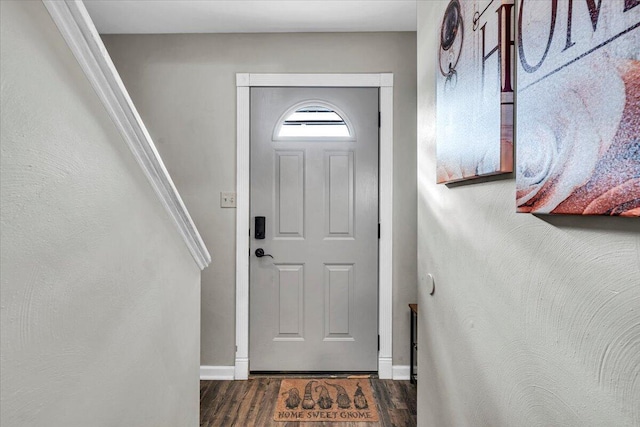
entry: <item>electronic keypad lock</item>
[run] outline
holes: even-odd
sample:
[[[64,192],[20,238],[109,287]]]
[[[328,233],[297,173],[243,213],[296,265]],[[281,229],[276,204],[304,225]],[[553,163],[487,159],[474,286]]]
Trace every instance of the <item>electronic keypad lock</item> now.
[[[255,218],[254,235],[255,239],[265,239],[265,221],[266,221],[264,216],[256,216]]]

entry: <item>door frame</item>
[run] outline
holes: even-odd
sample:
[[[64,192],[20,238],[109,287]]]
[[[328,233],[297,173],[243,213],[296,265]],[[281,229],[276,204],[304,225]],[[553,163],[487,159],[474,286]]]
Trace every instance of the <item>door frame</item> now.
[[[380,128],[379,133],[379,191],[380,231],[378,269],[378,329],[380,344],[378,355],[378,374],[381,379],[392,379],[392,355],[393,259],[393,73],[341,74],[288,74],[236,73],[237,97],[237,119],[236,246],[236,346],[234,373],[234,380],[247,380],[249,373],[249,295],[250,165],[250,87],[379,87]]]

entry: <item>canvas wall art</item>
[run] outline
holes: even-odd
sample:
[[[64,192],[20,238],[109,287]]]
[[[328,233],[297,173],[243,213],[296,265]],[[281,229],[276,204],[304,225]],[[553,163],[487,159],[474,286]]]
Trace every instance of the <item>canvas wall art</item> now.
[[[517,37],[517,147],[516,176],[517,208],[518,212],[588,215],[640,216],[640,0],[518,0],[517,10],[519,25]]]
[[[514,39],[515,9],[513,0],[451,0],[446,8],[439,31],[439,48],[437,70],[437,183],[446,183],[509,172],[513,171],[513,71],[515,54]]]

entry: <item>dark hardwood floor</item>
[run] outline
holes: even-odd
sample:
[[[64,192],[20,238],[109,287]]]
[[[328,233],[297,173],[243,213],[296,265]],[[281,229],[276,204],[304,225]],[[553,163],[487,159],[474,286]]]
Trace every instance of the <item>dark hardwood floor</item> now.
[[[201,381],[200,392],[200,426],[205,427],[254,427],[321,427],[377,427],[410,427],[416,425],[416,386],[407,381],[399,381],[371,379],[372,387],[377,399],[380,423],[349,422],[345,423],[321,422],[276,422],[272,419],[281,380],[276,377],[257,376],[245,381]]]

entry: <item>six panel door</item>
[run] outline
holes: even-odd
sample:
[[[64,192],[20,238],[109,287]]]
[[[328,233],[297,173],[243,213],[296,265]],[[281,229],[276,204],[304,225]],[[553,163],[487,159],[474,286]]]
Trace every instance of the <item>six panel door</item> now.
[[[256,239],[252,229],[250,246],[250,371],[377,371],[378,299],[378,88],[251,88],[251,225],[256,216],[265,216],[265,239]],[[312,123],[317,126],[334,126],[338,135],[321,137],[303,133],[302,126],[310,126],[308,119],[319,112],[330,117],[340,116],[349,132],[346,136],[335,126],[336,118]],[[294,111],[301,111],[286,123],[296,128],[302,136],[297,137],[279,128]],[[254,252],[261,248],[267,256],[257,257]]]

